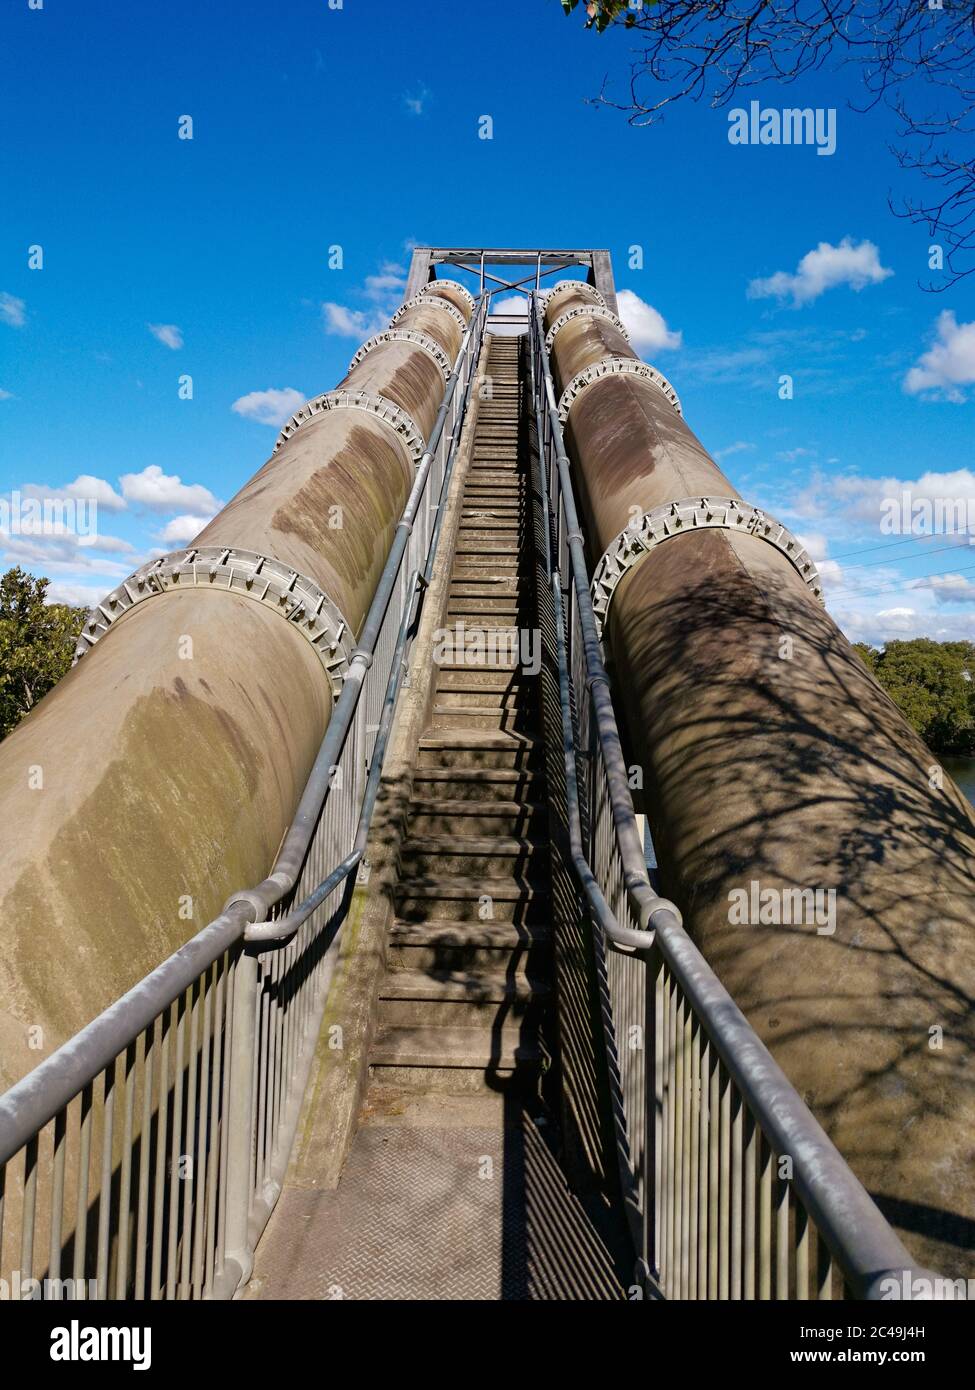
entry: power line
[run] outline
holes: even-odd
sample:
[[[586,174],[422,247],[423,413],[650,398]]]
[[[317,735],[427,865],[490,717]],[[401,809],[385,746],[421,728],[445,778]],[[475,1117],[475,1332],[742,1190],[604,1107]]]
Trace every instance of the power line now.
[[[936,571],[929,575],[919,576],[914,579],[908,580],[903,584],[871,591],[862,591],[842,589],[828,595],[829,599],[842,598],[849,599],[879,596],[891,593],[903,593],[909,583],[916,588],[921,587],[924,580],[932,578],[955,574],[963,574],[975,569],[975,564],[964,567],[940,571]]]
[[[951,532],[935,532],[928,536],[913,536],[896,540],[892,539],[871,547],[857,549],[834,556],[823,557],[836,560],[884,549],[895,549],[901,546],[913,544],[940,536],[972,534],[975,529],[970,527]]]
[[[940,547],[936,547],[925,552],[896,558],[892,561],[888,560],[877,560],[844,566],[844,569],[884,566],[891,563],[898,564],[912,563],[916,560],[922,560],[931,555],[957,550],[967,551],[971,550],[971,543],[962,543]],[[825,557],[818,563],[824,563],[828,560],[841,557]],[[865,552],[851,552],[855,553],[867,553]]]

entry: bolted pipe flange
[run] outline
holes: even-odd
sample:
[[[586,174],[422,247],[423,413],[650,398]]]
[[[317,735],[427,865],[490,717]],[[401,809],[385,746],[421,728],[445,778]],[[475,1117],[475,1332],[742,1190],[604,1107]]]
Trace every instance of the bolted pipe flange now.
[[[299,409],[282,430],[274,446],[274,453],[304,424],[325,411],[344,408],[361,409],[381,419],[393,429],[405,442],[415,465],[419,464],[425,449],[424,438],[410,415],[398,405],[382,396],[364,391],[339,390],[323,394],[309,401]]]
[[[90,611],[78,641],[73,664],[77,663],[131,607],[160,594],[185,590],[210,590],[235,594],[265,604],[295,626],[315,650],[331,684],[333,697],[337,699],[352,655],[354,636],[338,608],[316,583],[280,561],[255,552],[223,546],[197,546],[170,553],[145,564]]]
[[[626,342],[630,342],[629,334],[620,319],[608,309],[600,305],[593,304],[576,307],[566,311],[555,320],[548,332],[545,341],[545,349],[550,352],[555,338],[560,330],[570,321],[579,317],[590,317],[608,320],[621,334]]]
[[[454,304],[431,293],[428,286],[400,307],[390,320],[390,327],[394,327],[405,314],[419,306],[425,306],[429,305],[448,312],[455,320],[463,332],[467,331],[468,324],[460,310]]]
[[[444,278],[431,280],[418,292],[418,296],[430,296],[439,297],[438,290],[443,287],[448,287],[460,294],[464,299],[473,315],[476,305],[475,300],[466,286],[455,280]]]
[[[643,515],[636,525],[626,527],[608,548],[596,567],[591,586],[593,608],[598,628],[601,635],[610,602],[617,586],[625,573],[649,552],[674,536],[701,529],[725,529],[745,532],[771,544],[788,558],[814,596],[823,603],[823,595],[817,568],[805,549],[786,528],[765,512],[738,499],[704,497],[685,499],[664,504]]]
[[[349,365],[349,373],[376,347],[389,341],[406,341],[421,348],[434,358],[446,382],[449,377],[452,365],[445,351],[435,340],[417,330],[400,328],[387,330],[371,337],[356,353]]]
[[[562,289],[570,288],[588,298],[595,304],[608,310],[604,297],[596,287],[583,280],[566,279],[557,282],[546,290],[540,292],[540,298],[544,301]]]
[[[581,370],[569,383],[560,397],[558,411],[560,423],[564,425],[575,400],[586,387],[607,376],[617,374],[631,374],[648,380],[662,391],[678,415],[682,415],[682,408],[676,392],[667,379],[656,369],[636,359],[610,356]]]

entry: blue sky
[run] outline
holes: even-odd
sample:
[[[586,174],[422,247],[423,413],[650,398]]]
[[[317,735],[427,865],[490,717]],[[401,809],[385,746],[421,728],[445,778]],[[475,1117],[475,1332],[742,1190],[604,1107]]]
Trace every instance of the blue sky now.
[[[99,497],[97,546],[72,537],[0,534],[1,561],[51,576],[53,594],[83,603],[98,598],[152,553],[176,547],[268,457],[286,405],[334,386],[359,343],[397,307],[412,243],[607,246],[637,347],[674,382],[688,421],[746,499],[767,507],[805,538],[821,561],[831,609],[851,638],[975,636],[975,549],[964,535],[906,541],[881,531],[882,500],[892,494],[975,502],[972,416],[975,387],[975,276],[943,295],[928,295],[928,231],[891,215],[886,202],[903,184],[886,146],[896,133],[887,112],[853,113],[836,78],[811,76],[794,89],[754,90],[763,105],[837,108],[837,152],[824,158],[812,146],[732,146],[726,112],[681,105],[654,129],[631,129],[621,114],[586,103],[607,74],[625,75],[630,38],[592,35],[555,0],[502,0],[492,5],[310,0],[143,0],[45,0],[41,11],[9,0],[0,16],[5,82],[0,98],[0,497],[67,490]],[[193,140],[178,139],[180,116],[193,116]],[[493,140],[478,139],[480,116],[493,117]],[[779,399],[781,375],[794,378],[794,399]],[[43,268],[28,268],[29,247],[43,247]],[[627,266],[632,245],[643,248],[643,270]],[[343,247],[343,269],[327,265],[332,245]],[[182,375],[192,376],[193,399],[179,399]]]

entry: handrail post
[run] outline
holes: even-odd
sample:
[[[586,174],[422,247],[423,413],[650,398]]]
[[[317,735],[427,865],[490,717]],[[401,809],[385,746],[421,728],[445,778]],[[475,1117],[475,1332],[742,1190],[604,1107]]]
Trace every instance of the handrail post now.
[[[245,946],[239,953],[234,969],[234,983],[227,1120],[228,1130],[224,1266],[224,1279],[231,1293],[246,1283],[252,1271],[253,1259],[249,1229],[253,1185],[255,1116],[254,1111],[254,1071],[256,1063],[257,1028],[256,1024],[259,969],[258,952]]]

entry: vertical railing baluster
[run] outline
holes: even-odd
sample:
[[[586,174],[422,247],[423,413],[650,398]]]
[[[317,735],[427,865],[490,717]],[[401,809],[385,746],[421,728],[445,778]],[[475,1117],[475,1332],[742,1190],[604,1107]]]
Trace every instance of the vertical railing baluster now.
[[[83,1300],[86,1296],[85,1271],[87,1236],[89,1173],[90,1165],[93,1095],[93,1087],[90,1082],[81,1093],[79,1121],[79,1149],[76,1210],[72,1275],[74,1298]]]
[[[124,1105],[120,1163],[115,1296],[119,1301],[126,1297],[128,1281],[129,1253],[129,1238],[131,1222],[131,1186],[136,1078],[136,1046],[133,1042],[125,1049],[121,1082]]]
[[[53,1136],[51,1204],[51,1224],[48,1263],[48,1277],[52,1280],[61,1281],[63,1215],[66,1161],[67,1109],[63,1109],[55,1116]]]
[[[761,1141],[759,1165],[760,1169],[759,1190],[759,1282],[758,1297],[762,1300],[769,1300],[772,1295],[772,1175],[773,1155],[767,1140],[762,1134]]]
[[[800,1201],[795,1202],[795,1228],[796,1232],[795,1255],[796,1300],[806,1301],[809,1297],[809,1222],[807,1211]]]
[[[36,1133],[24,1147],[24,1169],[22,1211],[20,1266],[22,1282],[33,1278],[33,1255],[38,1175],[39,1138]]]
[[[96,1282],[97,1298],[103,1302],[108,1296],[109,1258],[109,1247],[111,1224],[111,1200],[114,1136],[115,1092],[116,1063],[112,1062],[103,1074],[102,1144],[96,1265]]]
[[[754,1300],[756,1295],[757,1177],[757,1146],[759,1133],[750,1109],[745,1108],[744,1121],[744,1156],[743,1175],[744,1197],[743,1282],[742,1295],[745,1300]]]
[[[776,1300],[788,1300],[790,1287],[789,1256],[790,1198],[789,1184],[781,1170],[782,1156],[776,1156],[775,1191],[776,1237]]]

